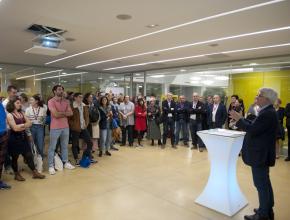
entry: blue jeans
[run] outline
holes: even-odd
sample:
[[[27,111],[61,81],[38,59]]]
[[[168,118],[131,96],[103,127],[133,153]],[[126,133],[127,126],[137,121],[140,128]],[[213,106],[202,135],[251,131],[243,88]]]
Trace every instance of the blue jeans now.
[[[33,124],[30,130],[31,130],[32,136],[34,143],[36,146],[38,151],[42,157],[43,159],[44,151],[44,126],[39,124]]]
[[[269,215],[272,211],[273,213],[274,199],[273,191],[269,175],[269,167],[264,166],[266,167],[252,167],[252,172],[254,184],[258,192],[259,202],[259,206],[258,213],[262,216],[269,216]]]
[[[102,152],[107,151],[111,148],[110,147],[112,140],[112,129],[100,129],[100,148]]]
[[[61,150],[61,158],[64,163],[68,162],[68,150],[69,132],[69,128],[64,128],[62,129],[51,129],[50,132],[50,145],[48,151],[48,163],[49,167],[54,167],[54,157],[56,145],[59,138],[60,138]]]
[[[183,139],[184,144],[186,144],[188,143],[189,136],[188,133],[188,124],[185,120],[181,119],[177,121],[176,120],[176,125],[175,142],[176,146],[179,142],[180,136],[180,132],[182,129]]]

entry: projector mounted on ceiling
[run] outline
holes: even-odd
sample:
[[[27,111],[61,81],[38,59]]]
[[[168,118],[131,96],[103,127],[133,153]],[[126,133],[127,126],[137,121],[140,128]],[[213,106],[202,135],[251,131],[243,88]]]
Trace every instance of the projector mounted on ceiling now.
[[[24,51],[26,53],[36,54],[50,56],[57,56],[66,53],[66,50],[58,48],[61,42],[65,40],[65,38],[61,36],[62,34],[66,32],[66,30],[63,30],[55,28],[42,25],[34,24],[33,23],[27,30],[35,33],[39,35],[33,39],[32,38],[32,42],[34,42],[34,46],[31,48]]]

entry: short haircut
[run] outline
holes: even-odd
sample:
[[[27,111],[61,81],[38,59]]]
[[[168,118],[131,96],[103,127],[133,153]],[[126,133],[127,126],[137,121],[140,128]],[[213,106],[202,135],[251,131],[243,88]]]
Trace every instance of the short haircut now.
[[[55,85],[52,89],[53,94],[60,86],[64,91],[64,87],[61,85]]]
[[[17,90],[17,87],[13,85],[9,85],[7,88],[7,92],[10,92],[12,89]]]
[[[232,95],[231,98],[233,98],[233,97],[237,99],[239,99],[239,96],[237,95]]]
[[[278,95],[276,91],[271,88],[269,88],[263,87],[265,88],[260,88],[259,91],[265,98],[269,100],[271,104],[274,104],[278,97]]]

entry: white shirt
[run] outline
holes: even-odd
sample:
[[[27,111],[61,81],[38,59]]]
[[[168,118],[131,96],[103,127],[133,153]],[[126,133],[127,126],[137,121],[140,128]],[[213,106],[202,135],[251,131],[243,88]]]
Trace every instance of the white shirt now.
[[[33,124],[44,125],[46,117],[46,111],[44,107],[40,107],[34,108],[31,106],[30,106],[26,109],[25,114],[29,119],[32,123]]]
[[[212,122],[215,122],[216,113],[218,108],[219,104],[215,104],[213,105],[212,118]]]

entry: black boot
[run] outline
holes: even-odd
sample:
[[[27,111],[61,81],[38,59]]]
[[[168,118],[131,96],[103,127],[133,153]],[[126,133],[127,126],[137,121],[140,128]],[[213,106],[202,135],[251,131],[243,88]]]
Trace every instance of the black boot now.
[[[151,146],[154,146],[154,139],[152,139],[151,142]]]

